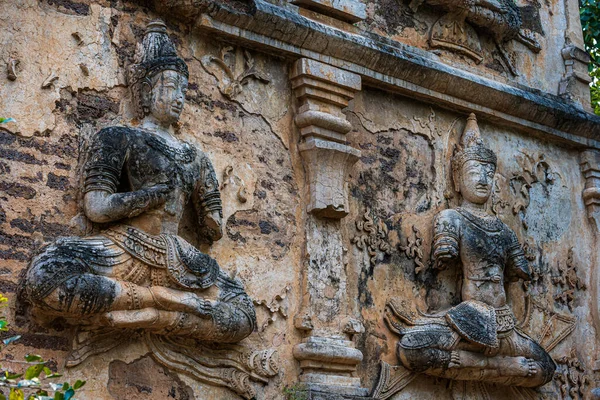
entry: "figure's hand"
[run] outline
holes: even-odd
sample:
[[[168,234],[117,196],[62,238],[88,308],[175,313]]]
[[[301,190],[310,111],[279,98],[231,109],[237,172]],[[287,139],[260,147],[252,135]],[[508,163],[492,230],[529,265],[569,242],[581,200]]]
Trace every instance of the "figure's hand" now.
[[[214,241],[221,239],[223,235],[222,224],[222,220],[221,215],[219,210],[214,210],[206,215],[204,219],[204,223],[205,227],[209,230],[211,238]]]
[[[154,186],[146,189],[149,197],[149,204],[147,208],[151,209],[159,206],[165,203],[171,190],[169,186],[165,184],[158,184]]]
[[[157,208],[165,203],[171,190],[169,186],[165,184],[159,184],[148,188],[139,190],[130,194],[133,198],[130,204],[131,209],[128,217],[136,216],[147,210]]]
[[[127,217],[131,218],[140,214],[147,210],[155,208],[165,203],[167,199],[167,196],[170,191],[169,187],[163,183],[149,188],[139,190],[134,192],[124,193],[121,199],[123,203],[129,210]]]
[[[436,248],[434,254],[434,259],[436,260],[435,265],[435,269],[444,269],[450,261],[458,257],[458,250],[453,246],[443,245]]]
[[[196,307],[195,314],[198,315],[200,318],[207,319],[211,318],[213,314],[213,310],[214,306],[213,306],[212,302],[203,299],[199,299],[197,309]]]

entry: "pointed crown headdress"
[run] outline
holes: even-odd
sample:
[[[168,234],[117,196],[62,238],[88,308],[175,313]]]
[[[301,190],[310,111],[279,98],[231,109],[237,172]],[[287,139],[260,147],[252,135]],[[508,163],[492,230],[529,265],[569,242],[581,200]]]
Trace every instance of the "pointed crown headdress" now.
[[[139,117],[143,118],[145,113],[142,106],[141,89],[141,84],[160,72],[167,70],[173,70],[189,78],[188,68],[184,60],[179,57],[172,42],[167,33],[166,26],[164,22],[160,20],[152,20],[147,26],[145,34],[142,43],[137,46],[134,62],[129,68],[128,73],[128,83],[132,93],[134,105],[136,106]]]
[[[455,185],[459,185],[457,179],[464,163],[470,160],[473,160],[493,164],[495,168],[497,165],[497,156],[492,150],[484,146],[481,137],[480,132],[475,114],[471,113],[467,120],[467,122],[461,139],[461,143],[458,150],[454,155],[452,159],[452,168],[454,176]]]

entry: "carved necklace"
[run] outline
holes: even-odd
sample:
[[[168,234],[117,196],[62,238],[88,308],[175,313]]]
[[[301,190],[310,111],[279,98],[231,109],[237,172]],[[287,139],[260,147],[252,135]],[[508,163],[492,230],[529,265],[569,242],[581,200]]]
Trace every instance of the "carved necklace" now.
[[[478,227],[484,230],[491,232],[498,232],[502,230],[503,224],[497,217],[485,218],[477,216],[472,213],[461,207],[457,207],[456,211],[460,214],[466,219]]]
[[[155,134],[150,133],[149,135],[146,135],[146,142],[153,148],[159,151],[173,161],[179,162],[188,163],[192,162],[196,157],[196,149],[192,146],[185,142],[183,142],[183,146],[181,148],[177,148],[173,147],[168,144],[162,139],[158,138]]]

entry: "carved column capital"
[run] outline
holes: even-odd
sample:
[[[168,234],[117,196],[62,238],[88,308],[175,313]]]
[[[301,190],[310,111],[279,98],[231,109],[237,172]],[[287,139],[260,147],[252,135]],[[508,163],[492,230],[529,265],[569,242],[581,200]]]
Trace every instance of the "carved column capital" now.
[[[596,227],[600,227],[600,151],[596,150],[586,150],[580,154],[580,167],[586,181],[584,190],[582,196],[588,212],[588,217],[594,220]]]
[[[588,65],[590,61],[590,57],[584,49],[584,44],[580,19],[579,8],[579,4],[577,0],[567,0],[565,3],[565,15],[567,22],[567,28],[565,32],[565,46],[561,52],[564,62],[565,71],[562,79],[559,84],[559,95],[577,103],[586,109],[591,110],[589,86],[591,79],[588,72]]]
[[[302,141],[299,148],[307,167],[310,199],[307,211],[319,217],[339,219],[348,214],[348,205],[346,183],[346,178],[350,169],[361,155],[360,151],[348,145],[346,141],[346,135],[352,128],[342,111],[353,98],[355,93],[361,89],[361,76],[314,60],[303,58],[295,63],[291,74],[292,86],[300,104],[295,121],[300,131]]]

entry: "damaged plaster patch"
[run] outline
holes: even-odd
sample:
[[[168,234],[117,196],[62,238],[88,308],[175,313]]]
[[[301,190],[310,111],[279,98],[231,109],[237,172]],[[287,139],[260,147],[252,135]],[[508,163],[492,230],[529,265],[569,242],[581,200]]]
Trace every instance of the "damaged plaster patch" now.
[[[151,400],[175,399],[178,400],[191,400],[195,398],[192,388],[185,384],[176,374],[167,372],[163,367],[158,365],[148,354],[130,363],[126,363],[119,360],[112,361],[109,365],[109,372],[108,389],[113,398],[119,400],[136,400],[140,399]]]
[[[52,131],[56,127],[55,104],[60,98],[60,88],[69,87],[75,91],[81,88],[101,90],[120,84],[117,56],[110,43],[109,31],[111,10],[95,4],[90,6],[70,1],[52,2],[59,3],[61,9],[72,9],[73,15],[57,11],[56,6],[39,7],[37,1],[26,0],[17,3],[9,2],[0,2],[0,24],[7,28],[0,31],[0,43],[9,44],[0,48],[0,60],[19,59],[19,78],[12,81],[7,79],[0,86],[0,98],[5,99],[4,110],[8,116],[16,119],[17,123],[2,127],[14,134],[30,137],[37,133]],[[43,90],[43,84],[52,73],[57,77]],[[81,44],[72,37],[73,32],[84,32],[81,37]],[[85,64],[89,66],[88,76],[82,73],[80,64]],[[56,29],[46,29],[49,20]],[[35,13],[27,11],[35,8]]]

